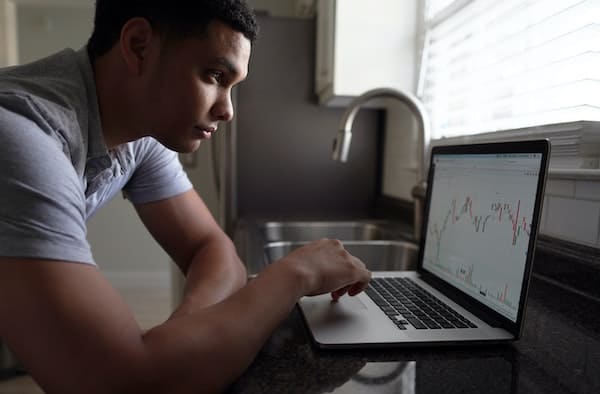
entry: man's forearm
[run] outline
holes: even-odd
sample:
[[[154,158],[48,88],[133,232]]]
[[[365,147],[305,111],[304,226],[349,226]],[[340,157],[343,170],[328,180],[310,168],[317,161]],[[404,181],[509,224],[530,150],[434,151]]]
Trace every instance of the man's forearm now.
[[[0,304],[0,333],[48,393],[124,393],[139,392],[166,393],[221,392],[250,364],[274,328],[289,314],[299,297],[344,289],[359,283],[363,289],[371,276],[362,262],[346,252],[339,241],[321,240],[295,250],[289,255],[267,266],[255,279],[235,292],[240,283],[233,279],[224,293],[234,292],[220,302],[213,301],[223,296],[212,294],[213,304],[174,317],[143,333],[126,303],[94,266],[57,261],[49,264],[40,260],[0,258],[0,295],[14,302]],[[208,274],[218,275],[221,270],[209,270]],[[33,286],[21,286],[31,282]]]
[[[175,314],[188,313],[195,309],[203,308],[222,301],[234,293],[246,284],[247,276],[245,267],[239,258],[232,243],[229,239],[216,239],[207,243],[196,252],[188,266],[182,304],[178,308]]]
[[[255,279],[226,299],[213,305],[170,320],[146,333],[142,340],[147,353],[154,355],[149,365],[150,371],[159,371],[167,376],[176,376],[178,379],[164,379],[170,384],[168,392],[178,392],[173,385],[179,384],[182,392],[188,392],[185,388],[202,387],[205,392],[223,391],[252,361],[273,330],[289,314],[297,300],[304,295],[315,295],[361,284],[361,288],[366,287],[370,276],[363,263],[346,252],[339,241],[321,240],[298,249],[282,259],[267,266]]]
[[[302,274],[294,268],[295,264],[274,264],[261,273],[257,278],[235,294],[220,303],[172,319],[146,333],[143,340],[147,353],[155,356],[151,364],[151,371],[160,371],[171,386],[164,392],[178,392],[178,385],[183,388],[199,387],[206,392],[214,392],[221,391],[247,367],[275,327],[289,314],[296,301],[304,292]],[[171,376],[178,376],[176,380],[170,379]],[[182,388],[181,392],[189,392]]]

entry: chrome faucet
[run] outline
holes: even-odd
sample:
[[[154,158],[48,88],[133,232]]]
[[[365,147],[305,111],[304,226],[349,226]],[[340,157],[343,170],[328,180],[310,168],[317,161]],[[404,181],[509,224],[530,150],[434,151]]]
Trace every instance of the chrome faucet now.
[[[374,98],[391,98],[396,99],[405,104],[416,119],[419,128],[418,141],[417,183],[412,190],[412,196],[414,199],[414,231],[413,235],[415,240],[419,242],[421,235],[421,230],[423,223],[423,205],[426,189],[427,153],[430,136],[430,126],[428,117],[425,109],[422,103],[415,97],[412,94],[398,90],[389,88],[378,88],[366,92],[356,98],[350,103],[341,120],[337,137],[334,142],[333,159],[343,162],[347,161],[352,135],[352,125],[355,117],[362,105]]]

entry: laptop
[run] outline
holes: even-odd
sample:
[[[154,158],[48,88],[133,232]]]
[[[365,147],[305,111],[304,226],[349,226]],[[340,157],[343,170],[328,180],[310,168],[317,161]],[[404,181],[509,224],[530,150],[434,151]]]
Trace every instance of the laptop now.
[[[367,290],[354,297],[345,296],[333,303],[329,294],[302,298],[298,305],[313,340],[320,348],[354,348],[497,343],[517,340],[522,332],[529,284],[547,172],[550,143],[546,140],[444,146],[432,147],[421,240],[416,271],[376,271]]]

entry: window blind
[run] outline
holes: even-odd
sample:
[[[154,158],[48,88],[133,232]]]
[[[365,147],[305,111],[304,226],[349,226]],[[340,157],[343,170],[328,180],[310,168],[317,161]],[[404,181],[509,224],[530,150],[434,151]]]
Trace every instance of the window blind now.
[[[576,121],[600,121],[600,0],[429,0],[427,4],[425,44],[422,68],[422,89],[420,94],[431,118],[433,139]]]

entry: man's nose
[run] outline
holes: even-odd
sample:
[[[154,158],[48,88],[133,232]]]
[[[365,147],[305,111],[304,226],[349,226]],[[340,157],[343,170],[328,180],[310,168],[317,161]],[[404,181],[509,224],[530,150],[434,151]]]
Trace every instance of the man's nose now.
[[[220,98],[215,104],[213,108],[213,114],[218,120],[228,122],[232,120],[234,113],[233,105],[230,92],[226,92],[228,93],[223,94]]]

